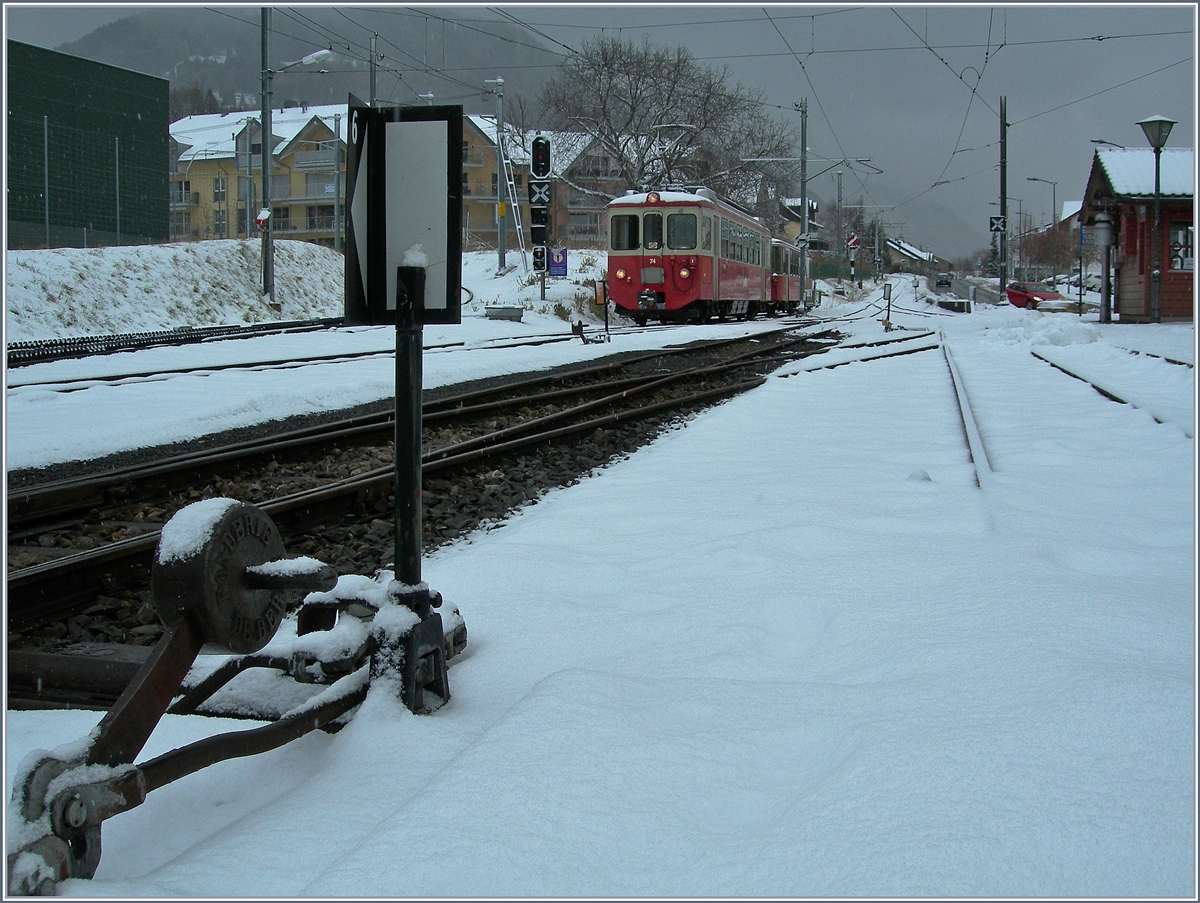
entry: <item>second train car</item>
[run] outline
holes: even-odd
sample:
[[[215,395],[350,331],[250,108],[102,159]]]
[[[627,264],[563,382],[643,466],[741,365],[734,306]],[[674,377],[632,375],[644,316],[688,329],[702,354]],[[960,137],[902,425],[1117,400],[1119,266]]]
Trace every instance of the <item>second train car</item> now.
[[[760,312],[793,311],[801,300],[798,251],[784,242],[773,241],[768,230],[754,217],[718,197],[706,187],[688,191],[668,190],[629,194],[613,199],[608,206],[608,293],[617,311],[643,326],[650,318],[666,322],[702,322],[713,316],[752,318]]]

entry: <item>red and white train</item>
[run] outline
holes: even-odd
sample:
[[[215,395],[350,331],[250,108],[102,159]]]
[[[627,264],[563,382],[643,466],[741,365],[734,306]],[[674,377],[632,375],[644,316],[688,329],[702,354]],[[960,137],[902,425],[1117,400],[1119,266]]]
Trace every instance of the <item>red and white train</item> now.
[[[719,198],[712,190],[701,188],[691,191],[668,190],[626,194],[608,204],[608,294],[618,311],[643,326],[650,318],[666,322],[703,322],[712,316],[752,318],[759,313],[793,312],[803,301],[799,250],[773,237],[755,217]]]

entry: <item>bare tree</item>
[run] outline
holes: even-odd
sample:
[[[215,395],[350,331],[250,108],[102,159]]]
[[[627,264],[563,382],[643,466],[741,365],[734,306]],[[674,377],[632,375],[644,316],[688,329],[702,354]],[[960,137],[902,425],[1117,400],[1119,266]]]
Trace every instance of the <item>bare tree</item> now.
[[[1071,268],[1077,253],[1077,238],[1074,231],[1056,228],[1049,228],[1025,236],[1022,245],[1022,253],[1031,265],[1051,270],[1055,275]]]
[[[793,161],[751,162],[747,158],[795,157],[795,138],[790,127],[763,113],[762,95],[730,81],[727,69],[716,70],[697,63],[685,47],[668,48],[609,37],[586,41],[580,53],[565,61],[559,75],[547,83],[541,98],[542,108],[555,128],[586,132],[615,160],[623,182],[640,190],[678,185],[704,185],[750,207],[775,204],[772,194],[794,182],[798,167]]]

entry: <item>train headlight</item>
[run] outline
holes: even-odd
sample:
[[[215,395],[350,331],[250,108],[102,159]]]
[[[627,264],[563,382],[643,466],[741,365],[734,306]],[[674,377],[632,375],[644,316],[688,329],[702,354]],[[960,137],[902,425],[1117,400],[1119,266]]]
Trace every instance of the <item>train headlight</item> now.
[[[622,268],[618,268],[615,273],[616,280],[625,280],[627,276],[626,271]]]
[[[686,266],[679,269],[679,274],[682,279],[686,279],[690,278],[691,274],[691,270]]]
[[[647,202],[651,204],[655,204],[659,203],[661,199],[659,193],[655,191],[653,191],[648,194],[647,198]]]

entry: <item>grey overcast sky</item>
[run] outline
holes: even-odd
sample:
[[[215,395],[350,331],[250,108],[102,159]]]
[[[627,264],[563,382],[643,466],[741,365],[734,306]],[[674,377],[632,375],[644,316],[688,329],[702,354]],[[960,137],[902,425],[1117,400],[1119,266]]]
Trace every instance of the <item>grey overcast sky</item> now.
[[[870,166],[843,166],[843,202],[881,209],[892,231],[944,256],[965,254],[989,244],[988,217],[999,212],[999,98],[1007,97],[1010,218],[1021,210],[1037,223],[1051,220],[1053,204],[1082,199],[1096,138],[1131,147],[1146,146],[1137,121],[1157,113],[1178,120],[1168,146],[1195,146],[1197,8],[1193,3],[1140,3],[887,6],[869,3],[845,7],[798,4],[543,4],[413,7],[469,17],[480,29],[498,21],[521,22],[563,55],[601,34],[687,47],[698,60],[715,67],[727,67],[733,79],[764,91],[768,111],[799,126],[796,103],[807,98],[810,192],[830,203],[836,198],[835,175],[821,159],[870,158]],[[7,36],[52,48],[135,11],[134,7],[5,4]]]

